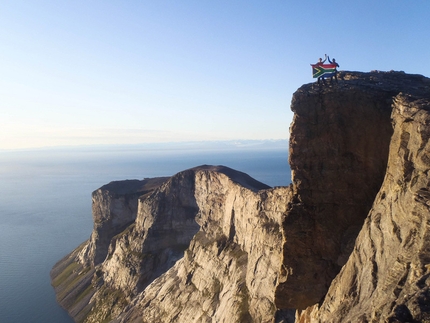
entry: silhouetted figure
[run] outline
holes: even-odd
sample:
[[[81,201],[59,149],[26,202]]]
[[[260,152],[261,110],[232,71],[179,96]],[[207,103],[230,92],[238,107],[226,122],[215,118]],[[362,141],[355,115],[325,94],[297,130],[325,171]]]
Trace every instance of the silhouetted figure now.
[[[332,64],[336,65],[334,75],[334,79],[335,77],[336,82],[338,82],[337,75],[337,67],[339,67],[339,65],[336,61],[334,57],[332,60],[332,62],[328,56],[328,60],[330,64]],[[333,80],[333,76],[331,76],[331,83]]]
[[[325,61],[326,61],[328,57],[326,53],[325,55],[325,59],[323,61],[322,58],[319,58],[319,60],[316,64],[316,65],[321,66],[322,66]],[[321,77],[318,77],[317,81],[319,85],[321,78],[322,80],[322,81],[325,85],[325,80],[324,76],[319,76]]]

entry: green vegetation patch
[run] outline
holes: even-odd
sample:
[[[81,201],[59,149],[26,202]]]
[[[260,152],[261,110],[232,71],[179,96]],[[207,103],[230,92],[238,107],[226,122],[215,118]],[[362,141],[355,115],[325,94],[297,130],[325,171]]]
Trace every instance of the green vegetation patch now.
[[[63,283],[64,283],[66,279],[70,277],[79,267],[83,267],[77,262],[73,262],[67,266],[61,273],[52,280],[52,285],[55,288],[59,286]]]
[[[89,293],[94,292],[94,286],[93,288],[92,284],[88,284],[90,285],[81,293],[79,295],[76,299],[75,302],[75,304],[81,301],[84,297],[88,295]]]
[[[123,311],[125,307],[129,304],[123,291],[107,287],[102,287],[99,291],[96,302],[85,322],[109,322]]]

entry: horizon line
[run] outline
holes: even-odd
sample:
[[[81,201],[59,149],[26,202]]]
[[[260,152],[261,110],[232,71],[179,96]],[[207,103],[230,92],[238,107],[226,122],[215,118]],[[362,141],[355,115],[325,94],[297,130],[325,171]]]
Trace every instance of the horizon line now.
[[[93,149],[101,149],[108,148],[112,149],[117,148],[133,148],[131,147],[140,148],[138,147],[144,148],[146,145],[148,149],[155,146],[164,146],[187,145],[195,145],[195,148],[203,148],[196,145],[205,145],[228,144],[233,148],[249,148],[258,144],[271,143],[278,143],[289,142],[289,138],[282,138],[280,139],[241,139],[219,140],[203,140],[177,141],[155,142],[148,142],[124,144],[91,144],[69,145],[46,146],[15,148],[0,148],[0,153],[9,152],[25,152],[36,151],[59,150]],[[170,149],[174,149],[174,147],[170,147]]]

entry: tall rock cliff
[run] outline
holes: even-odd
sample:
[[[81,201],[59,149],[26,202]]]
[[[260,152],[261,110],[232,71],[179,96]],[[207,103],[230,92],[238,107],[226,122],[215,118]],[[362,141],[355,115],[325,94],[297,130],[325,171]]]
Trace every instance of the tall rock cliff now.
[[[157,179],[137,180],[129,180],[112,182],[101,187],[92,194],[92,211],[94,223],[94,228],[89,242],[81,253],[80,259],[82,263],[87,263],[94,267],[104,261],[107,255],[109,245],[112,238],[123,230],[135,221],[137,214],[137,201],[140,196],[150,193],[169,178],[155,178]]]
[[[427,79],[422,82],[414,82],[416,89],[398,95],[393,99],[391,119],[394,130],[389,146],[388,163],[383,184],[379,191],[357,239],[353,251],[346,264],[332,283],[323,303],[309,308],[298,315],[298,322],[430,322],[430,202],[430,180],[429,176],[430,166],[430,83]]]
[[[382,182],[387,162],[389,141],[392,133],[390,118],[392,97],[401,90],[390,79],[391,74],[368,74],[354,73],[341,76],[343,80],[332,86],[304,85],[294,95],[291,107],[295,114],[291,128],[290,147],[290,163],[292,174],[294,197],[283,225],[284,240],[282,282],[277,289],[277,303],[279,307],[303,309],[320,301],[324,296],[331,281],[345,262],[350,252],[354,240],[369,210]]]
[[[291,127],[290,156],[293,183],[288,187],[270,188],[245,174],[222,166],[200,166],[166,178],[110,183],[93,193],[94,229],[90,239],[58,263],[51,273],[58,300],[77,322],[358,322],[425,322],[430,312],[430,294],[428,290],[430,270],[428,229],[430,197],[427,175],[429,168],[430,80],[420,75],[409,75],[402,72],[340,72],[338,83],[321,86],[314,83],[303,86],[294,94],[291,107],[295,114]]]
[[[52,271],[53,281],[59,301],[77,321],[92,322],[233,322],[271,322],[277,310],[274,304],[274,292],[281,264],[282,242],[281,224],[291,189],[285,187],[271,188],[240,172],[221,166],[201,166],[176,174],[151,192],[141,196],[137,203],[137,215],[134,222],[111,238],[105,259],[99,264],[92,259],[100,245],[93,243],[94,232],[91,239],[57,264]],[[95,224],[94,231],[101,232],[99,236],[106,230],[112,232],[112,212],[108,205],[120,205],[129,210],[126,198],[117,191],[114,200],[94,198],[100,196],[113,196],[106,191],[111,184],[93,193],[93,202],[97,204],[92,210],[106,209],[106,220]],[[161,180],[151,179],[147,186]],[[95,222],[99,218],[98,213],[94,213]],[[134,196],[137,192],[126,191]],[[128,184],[119,182],[116,186]]]

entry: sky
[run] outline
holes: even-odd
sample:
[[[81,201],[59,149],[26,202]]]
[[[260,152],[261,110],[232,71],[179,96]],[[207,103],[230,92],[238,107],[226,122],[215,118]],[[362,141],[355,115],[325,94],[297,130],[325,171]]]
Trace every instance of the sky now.
[[[38,1],[1,0],[0,5],[0,150],[25,149],[41,147],[199,141],[240,140],[267,140],[288,139],[292,115],[290,105],[293,93],[303,84],[313,82],[310,65],[326,54],[340,63],[340,70],[363,71],[379,70],[384,71],[395,70],[430,76],[429,54],[430,4],[428,0],[403,1],[389,0],[338,1],[240,0],[198,0]]]

